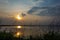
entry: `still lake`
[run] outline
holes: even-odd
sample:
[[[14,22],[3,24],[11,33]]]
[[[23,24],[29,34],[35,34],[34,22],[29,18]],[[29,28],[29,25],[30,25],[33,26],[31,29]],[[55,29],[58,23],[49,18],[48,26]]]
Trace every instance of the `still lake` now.
[[[36,36],[34,35],[39,35],[49,32],[49,31],[60,32],[60,26],[0,26],[0,31],[2,32],[6,31],[8,33],[9,32],[13,32],[14,33],[19,32],[23,34],[23,36],[27,36],[31,35]]]

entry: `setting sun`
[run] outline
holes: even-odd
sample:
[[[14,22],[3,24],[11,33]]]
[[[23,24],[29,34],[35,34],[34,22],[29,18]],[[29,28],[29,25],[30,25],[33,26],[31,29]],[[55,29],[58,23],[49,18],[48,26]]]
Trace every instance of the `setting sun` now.
[[[21,15],[17,15],[16,17],[19,21],[20,20],[22,19],[23,18],[19,16]]]

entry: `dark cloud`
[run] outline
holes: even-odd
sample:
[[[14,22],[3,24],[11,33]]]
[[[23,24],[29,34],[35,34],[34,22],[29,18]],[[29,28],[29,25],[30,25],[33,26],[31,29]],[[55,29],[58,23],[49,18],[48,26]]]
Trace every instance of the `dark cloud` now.
[[[27,15],[24,13],[21,14],[22,18],[23,17]]]
[[[28,11],[29,14],[33,14],[32,13],[37,11],[38,10],[44,9],[48,9],[48,7],[33,7],[32,9]]]
[[[60,0],[42,0],[45,2],[40,3],[40,2],[35,6],[31,8],[28,12],[28,14],[34,14],[42,16],[60,16]]]
[[[38,12],[35,14],[42,16],[60,16],[60,6],[56,7],[34,7],[30,10],[27,12],[30,14],[34,14],[32,13]],[[39,10],[40,10],[40,11],[39,12]]]

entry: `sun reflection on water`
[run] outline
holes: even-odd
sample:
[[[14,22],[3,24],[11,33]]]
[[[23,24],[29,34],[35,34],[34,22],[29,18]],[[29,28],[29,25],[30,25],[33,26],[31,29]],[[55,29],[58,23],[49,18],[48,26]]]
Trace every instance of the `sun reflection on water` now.
[[[22,32],[17,32],[13,35],[16,37],[18,37],[22,36]]]
[[[17,28],[22,28],[22,26],[17,26]]]

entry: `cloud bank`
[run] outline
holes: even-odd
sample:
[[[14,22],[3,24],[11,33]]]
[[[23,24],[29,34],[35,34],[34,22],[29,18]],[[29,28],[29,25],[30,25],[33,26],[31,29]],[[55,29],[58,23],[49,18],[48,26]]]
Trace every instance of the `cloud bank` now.
[[[60,16],[60,0],[42,0],[44,2],[40,2],[42,1],[40,0],[37,0],[37,2],[36,6],[32,7],[28,12],[28,14],[34,14],[42,16]]]

